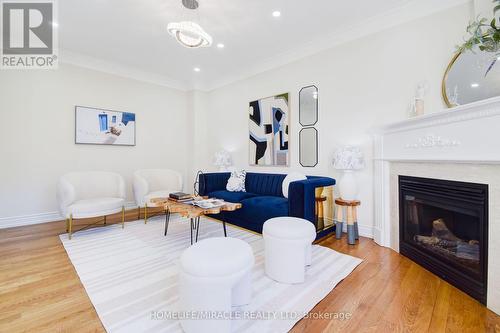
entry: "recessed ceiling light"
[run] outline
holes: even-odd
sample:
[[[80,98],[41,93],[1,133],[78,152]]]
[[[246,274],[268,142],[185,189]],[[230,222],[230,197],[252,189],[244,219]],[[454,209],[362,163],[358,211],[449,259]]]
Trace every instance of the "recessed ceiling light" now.
[[[469,86],[471,86],[471,88],[475,88],[479,87],[479,84],[477,83],[473,83]]]
[[[194,67],[193,69],[195,72],[199,72],[202,70],[198,67]]]
[[[57,28],[59,25],[57,22],[52,22],[52,26]]]
[[[273,11],[272,14],[273,17],[280,17],[281,16],[281,12],[279,11]]]
[[[216,47],[221,49],[225,47],[226,46],[222,43],[218,43],[217,45],[218,46]]]

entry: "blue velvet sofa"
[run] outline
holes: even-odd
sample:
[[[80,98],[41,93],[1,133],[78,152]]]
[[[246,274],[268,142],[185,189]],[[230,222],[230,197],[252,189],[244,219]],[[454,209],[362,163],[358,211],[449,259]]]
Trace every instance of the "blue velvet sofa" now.
[[[307,176],[307,180],[297,181],[290,183],[288,199],[282,195],[282,183],[286,175],[282,174],[254,173],[247,172],[245,184],[246,192],[230,192],[226,190],[226,185],[231,173],[205,173],[199,175],[199,191],[200,195],[222,199],[226,201],[242,203],[242,208],[233,212],[225,212],[220,216],[212,216],[218,219],[222,218],[227,222],[256,232],[261,233],[264,222],[272,217],[287,216],[300,217],[308,220],[316,225],[315,208],[315,188],[320,187],[335,185],[335,180],[327,177]]]

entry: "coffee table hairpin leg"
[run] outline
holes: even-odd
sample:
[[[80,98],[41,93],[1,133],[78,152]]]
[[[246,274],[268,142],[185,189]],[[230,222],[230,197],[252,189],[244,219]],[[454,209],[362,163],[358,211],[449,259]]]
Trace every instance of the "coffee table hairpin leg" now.
[[[200,217],[197,217],[196,222],[196,233],[195,242],[199,241],[198,240],[199,227],[200,221]]]
[[[224,237],[227,237],[226,225],[225,218],[225,212],[221,212],[220,214],[222,221],[223,225]]]
[[[191,246],[193,243],[193,229],[194,227],[193,218],[190,218],[190,230],[191,242]]]
[[[170,210],[168,209],[166,210],[165,219],[165,227],[164,236],[168,235],[167,234],[168,227],[170,218]]]

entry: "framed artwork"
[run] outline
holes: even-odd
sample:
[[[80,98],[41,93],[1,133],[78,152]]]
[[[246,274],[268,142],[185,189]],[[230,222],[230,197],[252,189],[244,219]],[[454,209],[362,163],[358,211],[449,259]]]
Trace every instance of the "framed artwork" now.
[[[289,108],[288,93],[282,94],[249,102],[249,164],[261,166],[289,166],[289,160]]]
[[[135,135],[136,122],[134,113],[116,111],[80,106],[75,106],[75,144],[82,144],[116,145],[135,146],[136,142]]]

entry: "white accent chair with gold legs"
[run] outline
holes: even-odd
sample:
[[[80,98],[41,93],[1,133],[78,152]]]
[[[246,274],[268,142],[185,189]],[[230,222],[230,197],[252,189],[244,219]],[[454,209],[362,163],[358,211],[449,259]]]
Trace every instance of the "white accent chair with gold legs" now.
[[[122,229],[124,226],[124,208],[126,193],[124,180],[122,176],[116,173],[99,171],[90,171],[86,172],[73,172],[63,175],[59,180],[57,187],[57,196],[61,213],[66,218],[66,227],[70,240],[73,232],[73,220],[76,219],[103,217],[104,224],[106,224],[106,216],[121,212],[122,214]]]
[[[148,208],[156,206],[149,201],[153,198],[168,197],[170,193],[182,191],[183,185],[182,175],[180,173],[173,170],[165,169],[143,169],[135,171],[133,178],[133,190],[136,202],[139,208],[139,215],[141,208],[144,208],[144,220],[147,224],[148,212]]]

